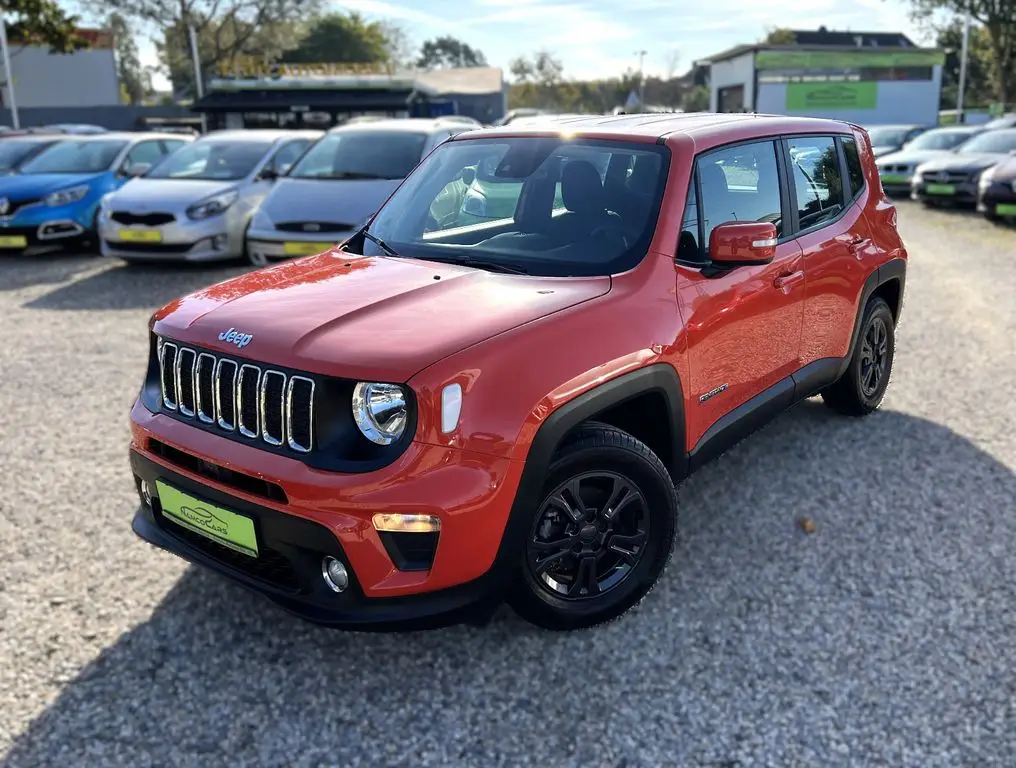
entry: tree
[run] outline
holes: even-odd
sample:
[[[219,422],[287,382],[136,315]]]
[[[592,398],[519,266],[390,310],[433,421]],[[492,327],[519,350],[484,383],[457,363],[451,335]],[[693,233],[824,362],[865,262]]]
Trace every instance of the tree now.
[[[761,42],[770,45],[792,45],[796,43],[796,36],[791,29],[778,27],[774,27],[767,30],[766,34]]]
[[[8,39],[12,44],[48,46],[52,53],[68,53],[87,47],[87,43],[76,34],[79,17],[66,14],[57,3],[46,0],[0,0],[0,11],[7,19],[7,31]]]
[[[964,100],[965,105],[976,106],[986,106],[994,97],[991,50],[987,34],[981,25],[971,25],[968,41],[968,53]],[[962,19],[956,19],[939,29],[936,39],[936,47],[946,51],[946,58],[943,66],[942,77],[941,109],[954,109],[957,105],[963,25]]]
[[[385,28],[378,22],[368,22],[358,13],[343,14],[333,13],[314,20],[307,33],[292,50],[286,51],[281,60],[286,63],[380,63],[389,61],[389,41],[385,34]]]
[[[123,100],[129,104],[140,104],[147,94],[145,74],[140,61],[138,49],[127,20],[119,13],[114,12],[108,17],[107,24],[114,37],[115,54],[118,78],[120,83]]]
[[[916,20],[926,22],[942,12],[961,17],[969,12],[973,21],[982,24],[988,40],[995,98],[1004,105],[1008,104],[1016,87],[1016,9],[1016,0],[910,0],[912,17]]]
[[[425,41],[423,45],[416,65],[426,69],[446,67],[454,68],[475,67],[484,67],[488,65],[483,53],[462,41],[450,36],[443,36],[435,39]]]
[[[683,96],[681,105],[685,112],[695,112],[708,111],[710,104],[710,93],[709,89],[703,86],[694,86],[687,91]]]
[[[386,42],[387,58],[392,67],[397,70],[404,70],[413,68],[415,64],[415,54],[414,47],[409,35],[403,27],[396,22],[383,20],[378,22]]]

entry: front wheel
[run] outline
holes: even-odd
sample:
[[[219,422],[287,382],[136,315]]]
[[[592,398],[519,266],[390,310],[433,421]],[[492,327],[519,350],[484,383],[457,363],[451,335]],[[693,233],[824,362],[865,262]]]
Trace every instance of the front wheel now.
[[[655,585],[669,560],[675,539],[678,493],[662,461],[644,444],[629,434],[606,424],[591,424],[580,427],[561,449],[550,467],[538,507],[534,510],[519,571],[507,601],[522,618],[547,629],[566,630],[585,628],[618,618],[639,602]]]
[[[895,351],[895,328],[893,315],[887,303],[881,297],[874,297],[868,303],[862,318],[860,335],[848,368],[838,380],[821,393],[826,405],[840,413],[853,416],[864,416],[876,410],[880,404],[888,387]]]

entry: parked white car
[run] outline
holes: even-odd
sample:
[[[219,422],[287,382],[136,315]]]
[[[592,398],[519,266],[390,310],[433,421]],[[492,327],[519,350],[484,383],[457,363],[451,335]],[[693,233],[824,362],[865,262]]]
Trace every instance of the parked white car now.
[[[460,119],[414,119],[376,121],[336,127],[304,154],[285,177],[278,180],[254,216],[247,235],[247,251],[253,264],[266,264],[269,260],[318,253],[328,249],[345,239],[373,213],[428,152],[454,135],[477,127]]]
[[[315,140],[324,135],[322,131],[241,130],[213,132],[187,145],[102,200],[99,227],[102,254],[131,263],[160,260],[181,261],[214,261],[244,257],[244,235],[253,214],[276,182]]]

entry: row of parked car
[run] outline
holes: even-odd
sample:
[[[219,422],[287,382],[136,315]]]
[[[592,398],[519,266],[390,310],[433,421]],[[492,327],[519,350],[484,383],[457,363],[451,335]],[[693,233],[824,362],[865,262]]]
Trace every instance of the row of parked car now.
[[[875,153],[883,188],[889,195],[906,195],[931,207],[948,205],[973,207],[990,221],[1016,222],[1016,117],[999,119],[980,126],[959,125],[927,129],[917,126],[875,126],[868,129]]]
[[[270,260],[319,252],[348,237],[370,215],[433,147],[455,134],[480,126],[470,119],[454,116],[445,118],[358,121],[328,130],[260,130],[216,131],[197,138],[173,133],[106,133],[91,135],[31,135],[0,139],[0,252],[21,252],[58,247],[96,248],[103,254],[134,264],[161,260],[202,261],[242,259],[259,266]]]

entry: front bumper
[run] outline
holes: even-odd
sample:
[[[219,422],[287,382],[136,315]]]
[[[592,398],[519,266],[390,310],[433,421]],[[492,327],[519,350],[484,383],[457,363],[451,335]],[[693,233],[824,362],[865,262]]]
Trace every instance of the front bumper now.
[[[505,546],[505,532],[521,480],[523,463],[468,454],[458,450],[413,443],[393,465],[373,472],[358,474],[318,471],[301,462],[237,443],[149,411],[139,401],[132,412],[131,466],[137,484],[159,478],[187,493],[253,519],[264,557],[253,559],[223,548],[177,526],[161,514],[156,499],[151,508],[143,502],[134,519],[133,531],[149,542],[247,586],[303,618],[321,624],[359,629],[421,629],[488,617],[498,601],[514,557]],[[437,514],[442,526],[428,570],[399,570],[390,542],[381,539],[370,521],[378,511],[411,514]],[[321,560],[327,554],[345,563],[352,584],[345,593],[329,591],[321,575]],[[276,497],[229,478],[236,473],[280,489]],[[158,444],[168,446],[189,461],[174,460],[172,453],[153,449]]]
[[[99,219],[99,232],[102,255],[133,260],[172,261],[213,261],[237,258],[243,254],[243,238],[242,227],[231,227],[228,218],[220,215],[197,221],[177,218],[174,222],[158,226],[126,225],[117,223],[104,214]],[[146,241],[139,238],[158,237],[158,241]],[[124,240],[132,236],[139,239]]]
[[[49,206],[42,203],[26,206],[17,211],[13,216],[0,220],[0,250],[16,250],[26,248],[58,246],[68,242],[77,242],[91,233],[97,203],[82,201],[62,206]],[[11,238],[23,240],[24,245],[14,245]]]
[[[911,192],[911,199],[919,201],[937,201],[947,203],[966,205],[975,205],[978,197],[978,181],[948,182],[947,186],[952,188],[950,192],[939,192],[935,185],[939,182],[931,182],[923,180],[912,183]]]
[[[324,252],[345,241],[353,233],[349,231],[328,233],[286,232],[270,229],[256,229],[252,226],[247,235],[247,248],[253,254],[260,254],[271,260],[311,255]]]
[[[981,191],[977,207],[979,212],[998,218],[1009,218],[1016,217],[1016,190],[1011,182],[996,182]]]
[[[911,191],[913,173],[891,172],[880,172],[880,179],[883,190],[888,194],[893,195],[902,194],[909,195]]]

